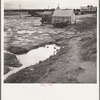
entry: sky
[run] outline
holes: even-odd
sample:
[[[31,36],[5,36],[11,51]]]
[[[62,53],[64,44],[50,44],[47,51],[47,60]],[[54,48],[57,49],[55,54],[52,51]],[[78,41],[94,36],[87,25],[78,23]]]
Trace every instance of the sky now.
[[[58,2],[61,9],[70,8],[74,9],[75,8],[80,8],[80,6],[85,6],[90,5],[97,6],[98,0],[4,0],[4,9],[18,9],[19,7],[19,5],[21,5],[21,9],[46,9],[50,8],[48,9],[55,8],[58,6]]]

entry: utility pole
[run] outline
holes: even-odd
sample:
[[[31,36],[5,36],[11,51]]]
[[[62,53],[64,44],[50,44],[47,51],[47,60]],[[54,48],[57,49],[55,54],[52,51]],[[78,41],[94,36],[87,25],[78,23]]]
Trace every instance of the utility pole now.
[[[21,9],[21,5],[19,3],[19,11]]]
[[[48,8],[49,10],[49,5]]]
[[[20,9],[21,11],[21,5],[19,3],[19,7],[20,17],[21,19],[21,14]]]

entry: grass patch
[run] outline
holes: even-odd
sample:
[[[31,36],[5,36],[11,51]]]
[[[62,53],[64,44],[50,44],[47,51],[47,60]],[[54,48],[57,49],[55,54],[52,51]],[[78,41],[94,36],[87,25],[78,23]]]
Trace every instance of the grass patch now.
[[[84,61],[96,61],[97,54],[97,50],[96,43],[97,45],[96,32],[94,31],[92,32],[88,35],[83,37],[80,41],[81,45],[81,50],[82,48],[81,52],[82,58]]]
[[[20,67],[21,65],[16,56],[12,54],[6,53],[4,53],[4,65],[7,66],[5,65],[12,67]],[[7,69],[7,68],[6,67],[6,69]]]

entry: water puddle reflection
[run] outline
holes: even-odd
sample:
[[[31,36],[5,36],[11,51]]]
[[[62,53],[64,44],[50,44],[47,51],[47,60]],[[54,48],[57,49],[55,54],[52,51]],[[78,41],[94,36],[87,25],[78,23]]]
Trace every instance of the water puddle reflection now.
[[[54,55],[56,55],[60,48],[61,47],[59,47],[55,45],[47,45],[44,47],[40,47],[40,48],[29,51],[27,54],[19,55],[16,56],[22,64],[24,66],[28,66],[33,65],[39,63],[39,61],[41,61],[45,60],[51,56]]]
[[[57,54],[57,53],[60,49],[60,47],[54,44],[52,45],[47,45],[44,47],[40,47],[36,49],[29,51],[27,54],[17,55],[16,56],[22,65],[22,66],[18,68],[13,68],[15,69],[11,68],[12,70],[6,74],[4,75],[4,79],[6,79],[6,78],[14,73],[15,73],[23,69],[32,65],[38,64],[38,63],[47,59],[51,57],[49,56],[53,56]],[[35,70],[33,69],[32,69],[30,70]]]

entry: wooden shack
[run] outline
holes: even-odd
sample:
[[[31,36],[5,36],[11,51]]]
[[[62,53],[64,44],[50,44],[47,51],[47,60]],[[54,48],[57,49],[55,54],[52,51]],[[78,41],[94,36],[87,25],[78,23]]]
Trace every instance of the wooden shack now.
[[[74,11],[70,9],[71,10],[67,9],[69,10],[55,10],[53,15],[52,18],[52,24],[53,24],[60,21],[63,22],[67,21],[69,24],[74,24],[76,21],[76,19]]]

